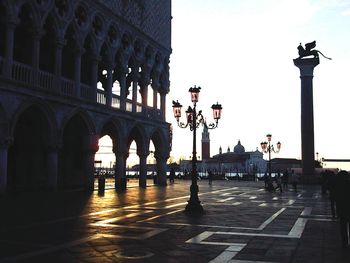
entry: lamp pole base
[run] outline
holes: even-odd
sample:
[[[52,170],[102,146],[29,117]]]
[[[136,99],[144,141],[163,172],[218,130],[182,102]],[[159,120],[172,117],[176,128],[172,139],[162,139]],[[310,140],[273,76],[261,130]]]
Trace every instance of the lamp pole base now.
[[[191,214],[203,214],[204,212],[204,210],[202,206],[199,201],[197,202],[191,202],[191,200],[189,200],[187,206],[186,204],[185,212]]]
[[[205,211],[204,210],[198,197],[198,186],[196,181],[194,180],[190,188],[191,195],[190,196],[190,200],[189,198],[188,203],[186,206],[185,211],[190,214],[201,214]]]

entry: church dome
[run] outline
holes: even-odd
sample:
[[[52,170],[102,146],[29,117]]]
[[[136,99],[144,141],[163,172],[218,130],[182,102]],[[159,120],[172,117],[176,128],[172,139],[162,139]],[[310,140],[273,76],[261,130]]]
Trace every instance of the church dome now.
[[[242,146],[240,141],[239,139],[238,143],[234,148],[234,153],[244,153],[245,151],[245,150],[244,146]]]

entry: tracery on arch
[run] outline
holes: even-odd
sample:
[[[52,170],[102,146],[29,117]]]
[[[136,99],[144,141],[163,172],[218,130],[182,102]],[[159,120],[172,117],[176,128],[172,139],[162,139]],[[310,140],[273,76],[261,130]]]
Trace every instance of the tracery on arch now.
[[[66,17],[68,13],[69,8],[69,4],[68,1],[70,0],[55,0],[55,8],[60,17]]]
[[[74,13],[76,23],[82,28],[86,26],[88,19],[87,10],[86,12],[85,8],[80,5],[76,8],[76,9]]]

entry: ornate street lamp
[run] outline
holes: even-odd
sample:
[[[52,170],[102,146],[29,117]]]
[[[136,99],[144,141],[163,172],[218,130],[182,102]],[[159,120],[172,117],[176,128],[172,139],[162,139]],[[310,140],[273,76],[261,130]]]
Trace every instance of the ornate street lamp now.
[[[193,108],[189,106],[186,112],[186,123],[180,122],[181,112],[182,105],[177,101],[173,101],[173,110],[174,116],[177,121],[178,126],[181,128],[185,128],[189,127],[193,134],[193,141],[192,164],[192,168],[191,179],[192,181],[190,189],[190,198],[186,207],[186,212],[195,213],[203,213],[203,208],[199,200],[198,196],[197,173],[197,163],[196,140],[196,131],[200,124],[206,125],[206,122],[201,110],[197,114],[196,108],[196,104],[199,98],[199,93],[201,88],[195,86],[188,89],[191,94],[191,100],[193,104]],[[218,127],[218,122],[221,117],[222,106],[217,103],[211,106],[213,110],[213,115],[215,122],[208,125],[208,129],[214,129]]]
[[[276,150],[272,144],[271,143],[272,134],[268,134],[266,135],[268,142],[264,141],[260,143],[261,145],[262,151],[269,154],[269,176],[271,179],[271,152],[277,153],[279,152],[281,147],[281,143],[279,142],[277,142],[276,147],[277,145],[277,149]]]

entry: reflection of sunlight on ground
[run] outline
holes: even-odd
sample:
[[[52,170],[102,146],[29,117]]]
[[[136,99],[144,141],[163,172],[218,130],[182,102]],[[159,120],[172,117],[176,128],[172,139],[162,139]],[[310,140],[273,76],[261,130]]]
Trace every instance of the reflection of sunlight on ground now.
[[[114,189],[114,182],[115,182],[114,178],[106,178],[105,185],[105,189]],[[127,187],[139,187],[139,179],[128,179],[127,183]],[[95,178],[94,187],[97,191],[98,187],[98,178]],[[153,179],[147,179],[147,185],[153,185]]]

